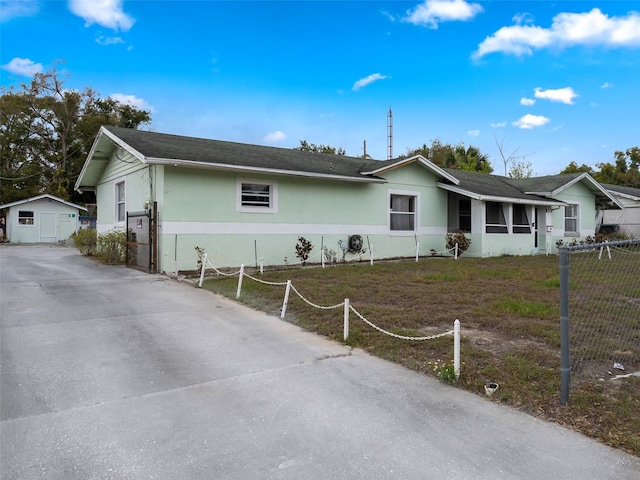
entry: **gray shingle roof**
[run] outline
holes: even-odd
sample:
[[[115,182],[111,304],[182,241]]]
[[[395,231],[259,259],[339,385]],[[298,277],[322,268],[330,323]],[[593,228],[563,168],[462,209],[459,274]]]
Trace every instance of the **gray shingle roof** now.
[[[450,174],[460,180],[458,188],[477,195],[526,200],[533,200],[548,201],[549,199],[532,195],[526,194],[510,182],[508,178],[489,174],[484,174],[453,169],[444,169]]]
[[[609,184],[601,184],[602,187],[609,191],[624,194],[633,197],[640,198],[640,188],[636,188],[617,185]]]
[[[271,170],[323,175],[348,177],[362,179],[367,178],[359,172],[375,169],[379,166],[377,161],[363,158],[308,152],[292,149],[238,143],[174,135],[116,127],[103,127],[149,159],[180,160],[211,164]]]

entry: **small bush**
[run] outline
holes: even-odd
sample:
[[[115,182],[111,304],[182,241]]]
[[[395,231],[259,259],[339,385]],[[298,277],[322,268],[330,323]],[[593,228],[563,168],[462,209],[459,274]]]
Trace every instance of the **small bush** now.
[[[82,229],[78,231],[73,233],[71,237],[74,243],[74,246],[80,251],[82,255],[91,256],[96,254],[97,237],[97,233],[95,229]]]
[[[469,248],[471,244],[471,238],[466,237],[464,233],[460,231],[457,231],[452,233],[448,233],[446,237],[446,248],[452,251],[455,247],[456,243],[458,244],[458,253],[461,254]]]
[[[306,262],[313,247],[312,243],[308,240],[301,236],[298,238],[298,242],[296,246],[296,255],[301,261],[303,266],[306,265]]]
[[[104,263],[113,265],[116,264],[124,264],[126,260],[125,256],[126,250],[126,232],[116,230],[99,235],[97,239],[97,257]]]

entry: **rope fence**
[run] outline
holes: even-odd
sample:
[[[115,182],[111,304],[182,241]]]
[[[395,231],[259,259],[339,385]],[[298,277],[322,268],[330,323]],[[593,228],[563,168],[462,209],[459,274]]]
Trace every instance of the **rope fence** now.
[[[245,273],[243,264],[239,271],[231,273],[225,273],[216,268],[208,259],[205,252],[202,261],[202,267],[198,286],[202,287],[205,271],[208,265],[215,270],[216,274],[228,277],[238,276],[238,282],[236,294],[236,298],[240,297],[244,277],[262,284],[273,286],[286,286],[281,312],[281,319],[285,318],[291,290],[304,302],[311,307],[323,310],[330,310],[343,308],[343,338],[346,343],[349,336],[350,312],[354,313],[356,317],[370,327],[381,333],[401,340],[410,341],[425,341],[432,340],[450,335],[454,336],[454,355],[453,362],[456,378],[459,378],[460,372],[460,323],[459,319],[455,319],[453,329],[442,333],[429,336],[422,336],[418,337],[401,335],[386,330],[376,325],[367,319],[352,306],[348,297],[338,304],[327,306],[322,306],[311,301],[302,295],[295,287],[290,280],[283,282],[271,282],[260,279]]]

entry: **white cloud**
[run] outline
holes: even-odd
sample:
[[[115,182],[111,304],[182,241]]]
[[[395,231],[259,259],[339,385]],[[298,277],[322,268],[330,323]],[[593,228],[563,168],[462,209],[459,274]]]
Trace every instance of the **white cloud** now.
[[[434,29],[438,29],[438,23],[449,21],[466,21],[471,19],[484,10],[479,3],[469,3],[464,0],[425,0],[424,2],[413,9],[408,11],[406,17],[402,20],[415,25],[419,25]]]
[[[133,95],[129,95],[120,93],[110,94],[110,98],[120,103],[130,105],[138,109],[140,109],[153,112],[154,108],[144,100],[137,97]]]
[[[118,44],[125,44],[124,40],[120,37],[111,37],[101,36],[96,39],[97,43],[103,46],[113,45]]]
[[[128,31],[136,21],[131,16],[125,13],[122,8],[122,0],[69,0],[69,7],[72,12],[85,20],[85,25],[89,26],[95,23],[104,27],[115,30]]]
[[[559,89],[551,90],[541,90],[538,86],[534,90],[534,94],[536,98],[546,99],[551,101],[563,103],[568,104],[574,104],[573,99],[579,96],[571,87],[567,87]]]
[[[7,22],[15,18],[32,16],[39,12],[40,7],[37,0],[0,0],[0,22],[2,23]]]
[[[526,114],[512,124],[522,129],[531,129],[543,126],[551,120],[546,117],[538,115]]]
[[[476,129],[472,130],[470,130],[466,133],[470,136],[476,137],[480,135],[480,130]]]
[[[355,82],[352,88],[352,90],[356,91],[363,87],[364,87],[375,81],[387,79],[390,77],[379,73],[374,73]]]
[[[613,86],[614,85],[608,82],[605,82],[605,83],[601,85],[602,90],[603,89],[612,88]]]
[[[14,74],[30,77],[34,76],[37,73],[41,73],[43,70],[43,65],[40,63],[36,63],[29,59],[16,57],[11,60],[11,61],[4,65],[2,65],[2,68]]]
[[[277,142],[282,141],[286,139],[286,135],[281,131],[276,131],[266,135],[263,139],[264,141],[269,142]]]
[[[481,42],[473,56],[477,59],[494,52],[501,52],[518,56],[525,55],[531,55],[535,49],[541,49],[550,47],[559,48],[577,45],[599,45],[609,47],[640,47],[640,12],[629,12],[626,16],[610,17],[596,7],[589,12],[583,13],[561,13],[553,17],[551,28],[545,28],[538,26],[517,24],[512,26],[503,27]]]
[[[520,99],[520,104],[526,106],[531,106],[535,104],[535,99],[531,99],[524,97]]]
[[[522,12],[524,13],[519,13],[513,16],[512,19],[514,23],[519,25],[526,24],[531,24],[535,21],[532,15],[526,12]]]
[[[493,128],[502,128],[506,126],[507,124],[507,122],[505,121],[503,122],[492,123],[489,125]]]

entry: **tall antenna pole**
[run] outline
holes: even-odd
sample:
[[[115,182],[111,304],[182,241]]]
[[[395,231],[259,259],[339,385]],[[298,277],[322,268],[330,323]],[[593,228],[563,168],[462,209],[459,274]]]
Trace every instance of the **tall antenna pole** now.
[[[393,159],[393,119],[391,105],[389,108],[387,126],[387,134],[388,138],[387,151],[387,159]]]

